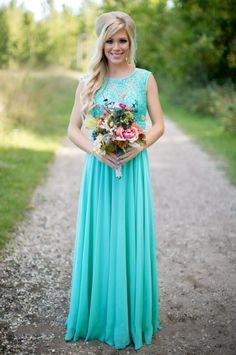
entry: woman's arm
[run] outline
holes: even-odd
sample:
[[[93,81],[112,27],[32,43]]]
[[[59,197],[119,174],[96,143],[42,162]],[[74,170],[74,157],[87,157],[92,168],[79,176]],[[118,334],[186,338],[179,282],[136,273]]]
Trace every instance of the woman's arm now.
[[[147,105],[149,114],[152,122],[152,126],[148,133],[146,135],[146,148],[150,146],[161,137],[164,133],[165,129],[164,122],[164,118],[162,110],[159,99],[158,90],[157,84],[153,74],[151,74],[148,81],[147,92]]]
[[[81,149],[90,154],[93,154],[99,161],[104,163],[113,168],[115,168],[118,166],[117,159],[116,155],[112,153],[107,154],[103,156],[103,155],[98,154],[93,151],[94,146],[92,142],[83,134],[81,130],[82,124],[82,120],[81,109],[82,105],[80,97],[80,93],[84,88],[84,84],[81,80],[76,90],[74,103],[73,108],[71,113],[69,125],[67,131],[68,138],[76,145]]]
[[[83,134],[81,130],[82,124],[81,108],[82,104],[81,103],[80,94],[83,89],[84,85],[85,84],[81,81],[78,86],[76,90],[74,103],[70,117],[70,120],[67,131],[68,138],[76,145],[81,149],[86,152],[92,154],[93,150],[93,146],[89,139]]]

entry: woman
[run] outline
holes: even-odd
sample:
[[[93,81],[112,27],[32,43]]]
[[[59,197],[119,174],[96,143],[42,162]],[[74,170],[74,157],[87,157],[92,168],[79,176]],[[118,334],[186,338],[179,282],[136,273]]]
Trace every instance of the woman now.
[[[81,79],[76,91],[75,100],[68,129],[68,135],[72,142],[87,153],[81,184],[79,201],[73,264],[69,314],[65,323],[66,329],[65,341],[70,341],[97,339],[122,350],[132,342],[137,350],[145,344],[151,344],[153,335],[160,330],[159,306],[154,213],[148,155],[147,150],[164,132],[164,122],[161,107],[159,102],[157,84],[151,71],[135,67],[134,60],[136,45],[135,24],[128,14],[118,11],[101,14],[97,19],[96,24],[97,41],[94,56],[90,65],[90,72]],[[94,118],[101,114],[105,102],[116,102],[131,105],[136,102],[138,109],[134,119],[144,129],[147,108],[152,122],[152,127],[146,135],[145,146],[131,147],[119,159],[115,154],[109,153],[102,155],[95,152],[92,136],[88,139],[81,131],[83,120],[90,112]],[[122,167],[122,179],[117,179],[115,172],[120,163]]]

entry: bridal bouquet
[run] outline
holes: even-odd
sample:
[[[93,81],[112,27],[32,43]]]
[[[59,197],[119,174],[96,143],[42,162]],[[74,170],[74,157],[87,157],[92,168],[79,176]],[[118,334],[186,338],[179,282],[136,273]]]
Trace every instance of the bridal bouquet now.
[[[145,145],[145,131],[135,122],[134,113],[137,112],[136,107],[136,102],[130,107],[123,103],[117,103],[112,102],[108,103],[105,103],[103,109],[103,115],[100,116],[87,118],[85,124],[87,128],[93,129],[92,135],[94,142],[94,151],[105,156],[106,153],[114,153],[119,156],[126,152],[129,146],[134,147],[140,145]],[[116,177],[121,178],[122,174],[120,165],[116,170]]]

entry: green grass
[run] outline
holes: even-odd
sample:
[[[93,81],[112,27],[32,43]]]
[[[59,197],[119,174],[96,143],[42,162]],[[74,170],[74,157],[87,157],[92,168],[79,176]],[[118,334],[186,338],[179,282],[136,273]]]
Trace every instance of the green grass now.
[[[30,199],[35,188],[46,174],[48,169],[48,165],[52,160],[62,140],[65,137],[70,113],[72,108],[75,90],[78,80],[67,73],[61,73],[48,71],[42,72],[14,72],[0,71],[0,79],[2,84],[0,90],[0,105],[1,110],[0,135],[0,247],[3,248],[7,241],[16,224],[24,218],[26,210],[34,207],[30,205]]]
[[[236,137],[233,133],[226,131],[220,122],[216,118],[193,113],[181,107],[172,105],[168,100],[165,95],[161,94],[160,99],[163,110],[168,117],[172,120],[190,136],[191,136],[194,141],[200,144],[203,149],[219,162],[218,167],[224,171],[230,182],[234,185],[236,185]]]

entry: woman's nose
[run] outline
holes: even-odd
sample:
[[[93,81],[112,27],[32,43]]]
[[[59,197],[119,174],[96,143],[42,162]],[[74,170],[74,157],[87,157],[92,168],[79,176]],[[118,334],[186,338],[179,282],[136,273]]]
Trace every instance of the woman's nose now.
[[[119,49],[120,47],[119,46],[119,42],[114,42],[114,49]]]

